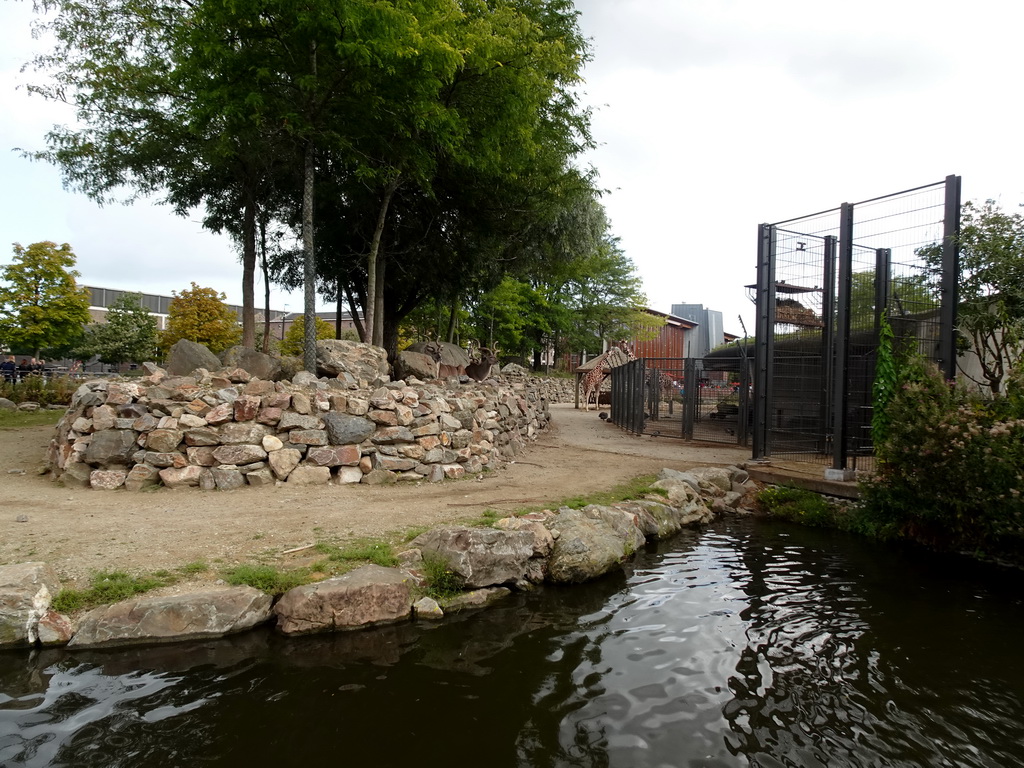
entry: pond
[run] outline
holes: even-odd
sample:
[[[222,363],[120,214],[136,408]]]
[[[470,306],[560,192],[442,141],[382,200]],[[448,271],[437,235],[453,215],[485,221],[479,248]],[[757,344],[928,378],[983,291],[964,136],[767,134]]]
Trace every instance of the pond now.
[[[195,766],[344,764],[384,766],[831,766],[1010,766],[1024,763],[1023,573],[778,523],[725,520],[702,532],[688,532],[639,554],[624,573],[588,585],[517,595],[496,607],[433,624],[408,624],[334,636],[285,639],[263,630],[214,642],[123,650],[0,654],[0,766]]]

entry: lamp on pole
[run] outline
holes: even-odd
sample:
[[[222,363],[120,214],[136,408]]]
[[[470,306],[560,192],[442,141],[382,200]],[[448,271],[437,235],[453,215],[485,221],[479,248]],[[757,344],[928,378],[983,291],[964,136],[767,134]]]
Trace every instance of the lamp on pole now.
[[[281,341],[284,342],[285,332],[285,320],[287,316],[288,304],[284,304],[284,311],[281,316]]]

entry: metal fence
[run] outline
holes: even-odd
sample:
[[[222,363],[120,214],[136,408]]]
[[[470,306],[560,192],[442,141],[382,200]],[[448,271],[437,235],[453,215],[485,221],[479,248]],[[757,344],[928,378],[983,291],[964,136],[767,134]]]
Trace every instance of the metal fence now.
[[[815,461],[843,469],[862,467],[872,462],[871,426],[875,357],[883,312],[900,342],[939,364],[951,379],[955,371],[954,325],[955,321],[960,178],[950,175],[945,181],[799,218],[759,227],[758,282],[750,287],[757,306],[753,447],[754,457],[771,456]]]
[[[741,445],[748,445],[751,416],[749,365],[731,375],[726,371],[705,366],[703,358],[647,358],[629,362],[611,369],[612,391],[609,419],[628,431],[652,436]]]

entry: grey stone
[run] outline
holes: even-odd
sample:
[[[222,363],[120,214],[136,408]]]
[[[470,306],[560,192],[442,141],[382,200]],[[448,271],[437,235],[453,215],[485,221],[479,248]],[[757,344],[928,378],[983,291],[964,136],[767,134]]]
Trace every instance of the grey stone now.
[[[417,619],[430,620],[439,620],[444,618],[444,613],[437,601],[429,597],[424,597],[413,603],[413,608]]]
[[[547,577],[554,582],[582,582],[595,578],[620,567],[622,560],[644,544],[645,537],[630,515],[614,508],[590,505],[580,510],[563,508],[546,523],[555,539],[553,550],[547,565]]]
[[[0,409],[7,410],[16,410],[18,405],[9,399],[0,397]]]
[[[302,453],[298,449],[286,448],[268,454],[268,463],[270,467],[277,479],[283,480],[287,479],[288,475],[297,467],[302,458]]]
[[[244,370],[254,378],[269,381],[279,380],[282,370],[282,366],[280,360],[270,355],[238,345],[225,350],[220,357],[222,363],[225,368],[240,368]]]
[[[527,571],[527,561],[534,555],[534,535],[529,532],[453,526],[442,526],[423,533],[412,541],[410,546],[419,548],[426,559],[432,555],[444,561],[449,569],[461,577],[467,588],[474,588],[517,583],[524,579]]]
[[[397,354],[394,364],[395,377],[401,379],[413,377],[424,380],[437,378],[438,372],[438,362],[426,353],[406,350]]]
[[[232,464],[236,465],[249,464],[265,460],[268,454],[260,445],[241,444],[237,445],[224,445],[216,448],[213,452],[214,459],[221,464]]]
[[[200,368],[211,370],[218,370],[221,366],[220,360],[204,345],[184,339],[181,339],[170,348],[168,355],[168,362],[166,368],[167,374],[171,376],[185,376]]]
[[[213,468],[211,472],[216,488],[223,491],[228,490],[232,490],[246,486],[246,478],[239,470]]]
[[[137,448],[136,435],[132,430],[106,430],[92,435],[91,440],[85,453],[85,461],[90,464],[103,465],[128,465],[133,454]]]
[[[123,486],[126,480],[128,473],[126,469],[97,469],[90,472],[90,486],[95,490],[114,490]]]
[[[303,430],[317,430],[320,426],[320,418],[312,415],[305,415],[291,411],[284,411],[277,425],[278,431],[287,431],[296,429]]]
[[[347,414],[334,412],[326,412],[321,417],[331,445],[337,445],[358,444],[372,436],[376,428],[373,422],[364,418]]]
[[[0,648],[32,645],[38,640],[38,625],[40,620],[49,610],[51,599],[62,588],[54,570],[43,562],[28,562],[19,564],[0,566]]]
[[[398,570],[374,565],[366,565],[336,578],[295,588],[284,594],[274,608],[278,631],[290,635],[344,630],[405,620],[411,616],[412,595],[410,579]]]
[[[492,587],[473,590],[460,594],[448,599],[443,602],[443,610],[450,613],[466,610],[486,607],[511,595],[511,590],[504,587]]]
[[[69,643],[69,647],[83,647],[162,643],[219,637],[249,629],[270,619],[272,597],[247,585],[229,588],[161,597],[142,597],[94,609],[82,618],[78,631]]]
[[[204,468],[192,465],[181,468],[168,468],[159,471],[159,476],[164,485],[169,488],[192,487],[198,486]]]
[[[343,340],[318,340],[316,346],[317,375],[335,377],[343,373],[348,373],[357,380],[364,380],[371,383],[378,379],[387,377],[389,370],[386,349],[368,344]]]
[[[175,451],[184,438],[185,432],[178,429],[155,429],[147,434],[146,441],[146,447],[148,451],[160,453],[169,453]]]

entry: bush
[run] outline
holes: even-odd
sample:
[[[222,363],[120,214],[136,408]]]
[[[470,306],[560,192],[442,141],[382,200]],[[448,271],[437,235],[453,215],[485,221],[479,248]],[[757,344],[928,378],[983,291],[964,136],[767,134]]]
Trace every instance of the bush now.
[[[19,404],[25,402],[36,402],[43,406],[54,405],[68,405],[78,386],[77,382],[68,377],[56,377],[44,380],[42,376],[30,375],[18,382],[0,381],[0,396]]]
[[[1007,395],[988,399],[949,384],[936,369],[921,365],[896,391],[887,409],[887,435],[876,447],[877,469],[874,477],[862,484],[865,518],[883,534],[910,538],[941,549],[969,550],[999,557],[1014,556],[1024,543],[1024,394],[1019,376],[1012,378]]]

